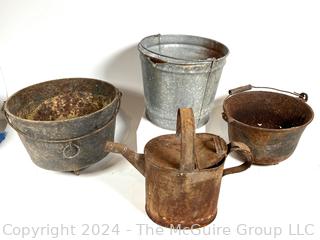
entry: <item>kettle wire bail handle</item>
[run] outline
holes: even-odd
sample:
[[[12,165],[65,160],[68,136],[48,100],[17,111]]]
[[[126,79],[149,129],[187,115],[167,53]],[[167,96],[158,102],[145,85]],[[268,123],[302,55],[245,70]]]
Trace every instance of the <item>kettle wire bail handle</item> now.
[[[239,142],[232,142],[228,144],[228,150],[227,154],[228,154],[235,151],[241,152],[245,158],[246,159],[244,163],[238,166],[233,167],[229,168],[223,170],[223,176],[230,174],[237,173],[247,170],[251,165],[253,160],[253,156],[251,151],[249,147],[243,143]]]
[[[229,95],[231,95],[246,91],[250,90],[254,87],[252,85],[248,84],[248,85],[237,87],[238,88],[231,89],[228,91]]]
[[[243,86],[242,86],[232,89],[231,88],[228,92],[230,96],[231,95],[254,89],[266,89],[275,91],[279,92],[293,95],[298,97],[306,102],[308,101],[308,94],[304,92],[299,93],[295,92],[292,92],[275,88],[271,87],[266,87],[254,86],[250,84],[247,85]]]
[[[181,140],[180,170],[183,171],[191,171],[195,169],[194,149],[195,129],[195,122],[193,113],[192,108],[180,108],[178,109],[177,118],[177,123],[176,134]]]

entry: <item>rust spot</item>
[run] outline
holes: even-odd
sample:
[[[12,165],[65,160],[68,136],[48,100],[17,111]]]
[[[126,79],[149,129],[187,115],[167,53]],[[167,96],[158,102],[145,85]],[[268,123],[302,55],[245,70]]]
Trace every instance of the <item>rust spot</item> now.
[[[167,63],[164,61],[156,58],[150,57],[149,57],[150,61],[156,64],[159,63]]]

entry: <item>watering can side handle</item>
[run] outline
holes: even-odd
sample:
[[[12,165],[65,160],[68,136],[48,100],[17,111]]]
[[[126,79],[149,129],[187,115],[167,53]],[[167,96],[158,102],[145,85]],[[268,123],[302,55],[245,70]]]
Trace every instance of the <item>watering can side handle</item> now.
[[[238,151],[242,153],[245,156],[246,160],[244,163],[238,166],[229,168],[223,170],[223,176],[230,174],[237,173],[241,172],[247,169],[251,166],[253,160],[253,156],[248,146],[242,143],[238,142],[232,142],[228,144],[228,154],[234,151]]]
[[[144,154],[139,154],[135,152],[130,149],[125,145],[108,141],[107,140],[105,147],[105,151],[115,153],[119,153],[129,161],[142,175],[145,175],[145,161]]]

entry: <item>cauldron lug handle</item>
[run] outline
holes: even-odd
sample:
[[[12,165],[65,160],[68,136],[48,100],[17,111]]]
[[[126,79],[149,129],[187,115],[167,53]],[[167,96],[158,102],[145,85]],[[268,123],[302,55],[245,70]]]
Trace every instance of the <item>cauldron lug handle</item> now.
[[[234,151],[238,151],[242,153],[246,159],[246,161],[242,164],[241,165],[229,168],[223,170],[223,176],[230,174],[237,173],[241,172],[247,169],[251,166],[253,160],[253,156],[249,147],[243,143],[239,142],[232,142],[228,144],[228,154]]]
[[[228,116],[225,112],[220,113],[222,114],[222,118],[228,123],[231,123],[235,121],[232,117]]]
[[[222,118],[227,122],[229,122],[229,119],[226,113],[224,112],[220,113],[222,114]]]
[[[145,159],[144,154],[139,154],[131,150],[125,145],[108,141],[107,140],[105,147],[106,152],[119,153],[129,161],[144,177],[145,174]]]
[[[81,149],[79,145],[78,145],[74,143],[70,142],[66,145],[65,146],[62,151],[63,154],[63,158],[68,159],[72,159],[76,157],[80,154]],[[67,154],[67,150],[68,148],[70,152],[72,148],[76,151],[75,152],[71,154]]]

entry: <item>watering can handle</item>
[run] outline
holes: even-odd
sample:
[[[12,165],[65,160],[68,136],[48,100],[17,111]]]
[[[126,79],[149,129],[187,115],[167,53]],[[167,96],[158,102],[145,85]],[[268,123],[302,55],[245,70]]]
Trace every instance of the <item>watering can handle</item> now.
[[[178,109],[177,118],[177,123],[176,134],[181,140],[181,153],[180,160],[181,158],[180,166],[180,170],[183,171],[192,171],[195,169],[194,152],[195,127],[194,115],[193,114],[192,108],[180,108]]]
[[[253,89],[253,88],[258,89],[267,89],[276,91],[280,92],[297,96],[306,102],[308,101],[308,94],[303,92],[302,93],[292,92],[275,88],[269,87],[262,87],[252,86],[251,84],[247,84],[249,85],[242,86],[232,89],[229,90],[229,95],[231,95],[246,91]]]
[[[238,166],[229,168],[223,170],[223,176],[230,174],[237,173],[241,172],[247,169],[251,166],[253,160],[253,156],[248,146],[242,143],[238,142],[232,142],[228,144],[228,154],[235,151],[238,151],[242,153],[246,159],[246,161],[242,164]]]

